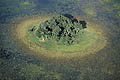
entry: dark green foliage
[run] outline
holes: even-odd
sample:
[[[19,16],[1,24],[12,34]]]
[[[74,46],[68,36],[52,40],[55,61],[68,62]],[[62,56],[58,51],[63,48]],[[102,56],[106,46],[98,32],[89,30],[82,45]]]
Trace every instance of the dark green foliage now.
[[[75,42],[76,39],[78,34],[79,34],[80,30],[86,27],[86,24],[82,24],[81,21],[79,21],[72,16],[67,14],[63,15],[58,15],[44,22],[40,23],[40,24],[37,30],[36,31],[34,26],[31,30],[31,31],[35,31],[36,35],[42,40],[51,40],[51,39],[61,43],[68,44],[70,45],[71,44],[74,42]]]
[[[0,48],[0,58],[5,59],[9,59],[10,55],[11,55],[10,52],[9,52],[6,50],[2,48]]]

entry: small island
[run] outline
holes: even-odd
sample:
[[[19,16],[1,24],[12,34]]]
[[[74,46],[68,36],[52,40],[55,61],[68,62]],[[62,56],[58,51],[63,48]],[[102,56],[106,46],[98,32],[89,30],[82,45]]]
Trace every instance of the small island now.
[[[104,33],[101,31],[100,26],[91,22],[90,22],[86,19],[83,20],[83,18],[78,16],[79,17],[75,17],[71,15],[67,14],[57,14],[59,15],[43,16],[39,16],[28,19],[24,21],[19,25],[17,26],[20,26],[16,28],[17,36],[25,45],[30,46],[28,47],[36,52],[39,52],[39,54],[44,54],[47,56],[63,56],[63,54],[67,57],[68,55],[72,57],[72,55],[77,56],[74,54],[84,55],[95,52],[103,48],[106,44],[106,38],[104,37]]]
[[[71,45],[77,42],[78,42],[78,37],[80,34],[81,36],[83,32],[82,30],[87,27],[86,26],[87,23],[84,21],[77,20],[76,18],[69,14],[60,14],[58,15],[57,15],[51,18],[50,19],[40,23],[39,26],[34,26],[28,31],[33,32],[34,32],[34,34],[38,37],[40,42],[44,42],[50,40],[57,42],[58,44],[67,45]]]

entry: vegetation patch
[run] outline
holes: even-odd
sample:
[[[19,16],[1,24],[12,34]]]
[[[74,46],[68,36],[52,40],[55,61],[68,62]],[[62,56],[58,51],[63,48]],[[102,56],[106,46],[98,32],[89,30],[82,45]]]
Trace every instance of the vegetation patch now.
[[[95,43],[97,42],[95,41],[100,41],[100,42],[104,41],[103,38],[97,35],[96,32],[93,31],[93,32],[88,29],[87,26],[87,22],[78,20],[79,19],[75,19],[72,15],[64,14],[66,15],[58,15],[48,19],[32,25],[33,26],[28,29],[28,35],[27,37],[29,41],[34,43],[39,46],[47,50],[58,51],[71,52],[75,52],[84,51],[88,49],[90,47]]]
[[[84,11],[85,13],[92,16],[96,16],[96,11],[94,9],[90,8],[86,8]]]
[[[97,37],[95,33],[93,31],[92,33],[85,30],[87,28],[86,24],[88,24],[84,21],[82,21],[75,19],[72,15],[66,14],[64,15],[58,15],[47,20],[43,22],[40,22],[40,24],[33,25],[28,31],[28,35],[29,35],[28,39],[33,42],[39,46],[43,47],[49,50],[66,51],[78,51],[84,49],[96,41]]]
[[[30,5],[30,2],[29,1],[25,1],[24,3],[23,1],[23,5]]]
[[[42,55],[53,58],[53,57],[55,58],[59,57],[64,58],[64,57],[69,58],[74,57],[83,56],[87,55],[91,53],[94,53],[102,49],[106,44],[106,37],[105,39],[104,34],[100,28],[100,26],[96,24],[95,25],[87,21],[87,28],[82,28],[76,39],[79,42],[74,42],[70,44],[66,44],[62,43],[62,41],[60,42],[55,39],[56,40],[48,39],[50,38],[43,40],[45,41],[41,41],[41,38],[36,35],[36,33],[41,23],[45,22],[46,20],[50,20],[53,15],[51,17],[49,16],[39,16],[22,20],[18,26],[17,24],[16,31],[17,32],[12,31],[15,36],[15,40],[16,38],[18,45],[20,42],[20,45],[24,47],[28,47],[27,51],[34,51],[29,53],[31,55],[42,56]],[[32,30],[35,25],[37,29],[30,31]],[[80,20],[79,18],[76,19]]]
[[[40,42],[51,41],[55,41],[60,44],[66,45],[70,45],[76,42],[78,42],[78,40],[77,40],[79,35],[82,35],[83,31],[80,31],[85,28],[86,28],[86,22],[84,21],[79,21],[72,16],[73,15],[66,14],[64,15],[58,15],[54,17],[49,20],[44,21],[46,22],[41,22],[39,26],[33,26],[30,30],[30,32],[34,32],[32,33],[38,37]]]

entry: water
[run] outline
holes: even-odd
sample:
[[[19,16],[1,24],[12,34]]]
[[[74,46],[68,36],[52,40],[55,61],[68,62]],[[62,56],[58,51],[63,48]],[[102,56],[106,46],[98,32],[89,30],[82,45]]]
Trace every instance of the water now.
[[[119,38],[120,32],[120,18],[119,14],[120,8],[120,1],[118,0],[1,0],[0,3],[0,23],[1,21],[0,28],[0,47],[7,50],[7,51],[11,53],[11,55],[8,59],[0,58],[0,80],[52,80],[119,80],[120,78],[119,76],[120,72],[119,73],[120,67],[120,56],[119,52],[120,46],[120,36]],[[65,60],[53,59],[45,59],[43,58],[39,59],[36,57],[25,54],[26,52],[21,50],[12,39],[10,33],[9,35],[11,25],[14,25],[14,22],[10,22],[13,18],[30,16],[39,15],[57,14],[60,13],[70,13],[75,16],[78,16],[87,17],[92,20],[99,24],[103,24],[104,26],[100,27],[106,30],[107,36],[109,40],[108,41],[109,43],[107,47],[93,55],[91,55],[78,59]]]

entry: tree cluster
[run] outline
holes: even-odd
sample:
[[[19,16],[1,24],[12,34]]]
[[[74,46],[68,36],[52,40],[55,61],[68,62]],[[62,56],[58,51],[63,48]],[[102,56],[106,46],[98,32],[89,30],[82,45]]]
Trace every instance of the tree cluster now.
[[[38,26],[37,31],[35,27],[34,27],[30,30],[35,31],[35,34],[42,40],[48,40],[50,39],[58,41],[56,42],[61,42],[65,44],[71,44],[76,40],[77,36],[80,31],[80,30],[84,28],[82,24],[81,25],[81,21],[79,21],[76,19],[71,15],[66,14],[64,15],[58,15],[44,22],[40,23],[39,28]]]

